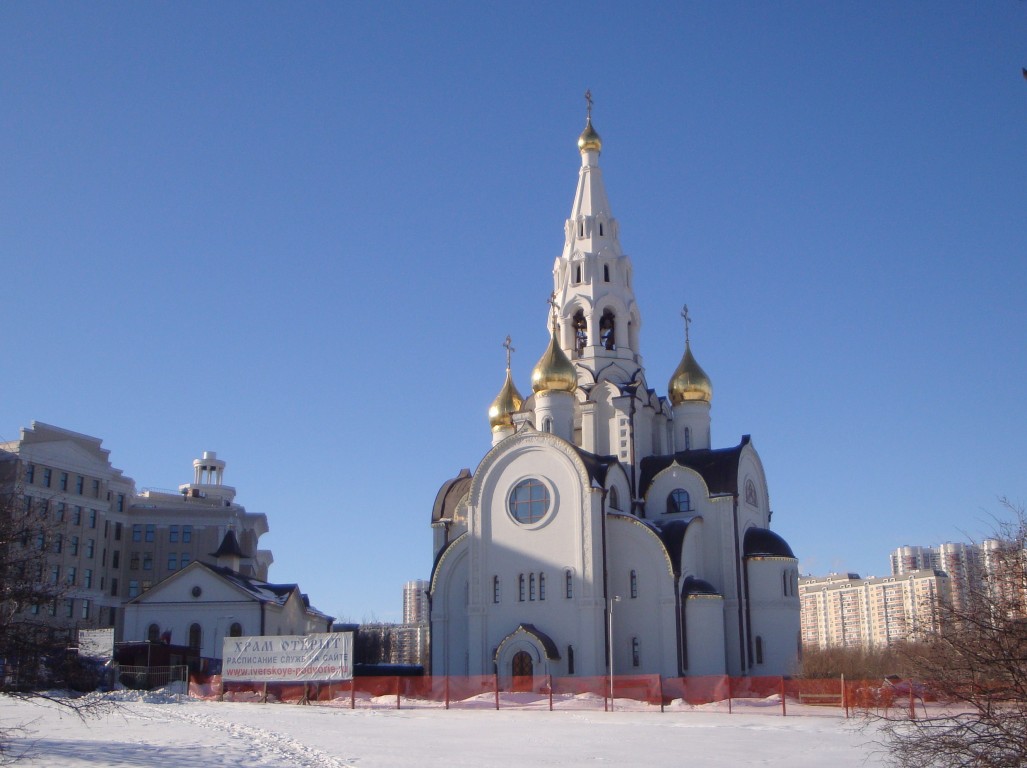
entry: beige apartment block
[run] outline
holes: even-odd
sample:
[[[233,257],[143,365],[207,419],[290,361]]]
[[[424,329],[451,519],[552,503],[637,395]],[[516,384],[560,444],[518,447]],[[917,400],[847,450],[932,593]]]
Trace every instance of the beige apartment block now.
[[[950,598],[950,581],[945,573],[932,569],[921,569],[894,576],[862,578],[854,573],[800,578],[798,588],[801,607],[801,633],[803,648],[851,647],[872,648],[920,638],[938,625],[937,604]]]
[[[224,484],[225,462],[209,451],[192,462],[192,481],[180,485],[177,490],[136,489],[135,481],[110,463],[109,452],[98,438],[34,421],[31,427],[22,429],[20,439],[0,444],[3,486],[15,494],[17,507],[44,512],[46,525],[29,545],[42,552],[40,579],[60,587],[61,597],[51,604],[31,607],[32,617],[60,629],[115,627],[116,638],[121,639],[124,603],[195,561],[216,565],[215,553],[229,529],[235,533],[243,554],[238,569],[243,575],[264,581],[273,558],[270,551],[258,549],[259,538],[268,531],[267,515],[249,513],[235,501],[235,489]]]

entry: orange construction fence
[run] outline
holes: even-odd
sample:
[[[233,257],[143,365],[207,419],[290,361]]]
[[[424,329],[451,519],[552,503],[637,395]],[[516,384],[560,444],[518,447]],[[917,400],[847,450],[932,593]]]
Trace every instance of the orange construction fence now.
[[[350,681],[327,683],[222,683],[220,676],[191,675],[189,696],[212,700],[328,705],[356,709],[436,708],[441,709],[497,709],[710,711],[818,715],[837,713],[840,717],[859,710],[894,710],[901,716],[917,717],[917,709],[932,701],[930,686],[907,681],[847,681],[840,679],[797,679],[778,677],[741,677],[719,676],[668,678],[651,675],[549,677],[544,675],[511,678],[493,675],[463,676],[412,676],[358,677]]]

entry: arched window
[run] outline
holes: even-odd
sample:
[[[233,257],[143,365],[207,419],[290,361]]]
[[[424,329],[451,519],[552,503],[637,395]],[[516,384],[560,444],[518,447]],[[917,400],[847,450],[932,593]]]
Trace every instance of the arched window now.
[[[497,604],[500,602],[500,579],[498,575],[493,576],[493,602]]]
[[[584,237],[584,220],[580,221],[579,220],[578,235],[580,237]]]
[[[598,227],[599,225],[599,235],[602,236],[604,235],[604,227],[602,222],[600,221]],[[608,278],[607,276],[607,280],[608,282]]]
[[[618,493],[617,488],[614,486],[609,489],[608,499],[609,497],[609,506],[613,509],[620,510],[619,494]]]
[[[679,488],[674,490],[668,495],[667,502],[667,514],[687,512],[691,511],[690,500],[688,492],[683,489]]]
[[[616,347],[615,330],[615,316],[612,310],[608,308],[604,310],[600,320],[600,343],[606,350],[614,350]]]
[[[630,598],[637,598],[638,594],[638,584],[637,571],[631,569],[630,576]]]
[[[762,637],[760,636],[756,636],[755,640],[756,664],[762,664],[763,662],[764,653]]]
[[[572,676],[575,672],[574,663],[574,650],[572,645],[568,645],[567,649],[568,669],[568,674]]]
[[[543,419],[542,426],[542,431],[546,433],[553,433],[553,422],[551,418],[547,417]]]
[[[529,575],[529,600],[534,601],[536,597],[536,578],[534,573]]]
[[[783,584],[783,592],[784,596],[789,596],[790,580],[790,574],[786,571],[782,572]]]
[[[238,637],[242,636],[243,631],[241,623],[237,622],[233,622],[230,627],[229,632],[229,637]]]
[[[572,325],[574,332],[574,347],[576,355],[580,357],[583,353],[587,345],[587,322],[583,310],[579,309],[574,315],[572,321]]]
[[[569,599],[573,598],[573,578],[572,571],[568,569],[565,572],[565,597]]]
[[[684,450],[691,450],[691,438],[690,427],[686,427],[684,431]]]
[[[637,636],[632,638],[632,667],[640,667],[640,641]]]
[[[546,581],[544,573],[539,573],[539,600],[543,602],[546,598]]]
[[[574,283],[579,285],[582,281],[582,265],[575,265],[574,270]]]
[[[610,282],[610,270],[609,265],[604,265],[604,282]],[[602,234],[602,228],[600,224],[600,234]]]
[[[753,506],[758,506],[758,498],[755,485],[751,479],[747,479],[745,485],[745,499],[747,503]]]
[[[147,633],[147,642],[155,643],[159,641],[160,630],[158,625],[155,623],[149,625]]]
[[[190,625],[189,632],[189,638],[188,643],[189,647],[197,649],[201,648],[202,634],[202,630],[199,623],[194,623]]]
[[[525,578],[524,574],[520,574],[518,579],[519,589],[519,601],[523,602],[525,599],[526,586],[525,585]]]

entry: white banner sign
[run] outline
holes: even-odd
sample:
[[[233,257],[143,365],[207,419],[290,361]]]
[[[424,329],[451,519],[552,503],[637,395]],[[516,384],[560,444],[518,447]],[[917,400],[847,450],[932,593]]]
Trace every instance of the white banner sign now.
[[[78,630],[78,654],[82,656],[108,661],[113,658],[114,642],[114,628],[110,628],[91,630]]]
[[[308,682],[348,680],[352,678],[352,654],[353,632],[327,633],[295,636],[224,637],[221,678],[225,681],[270,682],[304,681]]]

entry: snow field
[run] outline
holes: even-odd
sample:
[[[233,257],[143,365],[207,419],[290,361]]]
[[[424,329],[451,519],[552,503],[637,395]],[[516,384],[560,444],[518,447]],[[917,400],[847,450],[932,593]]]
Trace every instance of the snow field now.
[[[780,717],[767,714],[704,712],[700,710],[659,712],[603,711],[372,709],[199,701],[166,693],[118,692],[112,696],[117,706],[84,721],[53,703],[28,703],[0,697],[0,728],[23,724],[29,733],[16,735],[11,752],[26,756],[26,766],[51,766],[63,768],[133,767],[187,768],[241,766],[252,768],[437,768],[539,766],[681,766],[765,766],[854,768],[881,764],[881,749],[873,729],[837,716]]]

